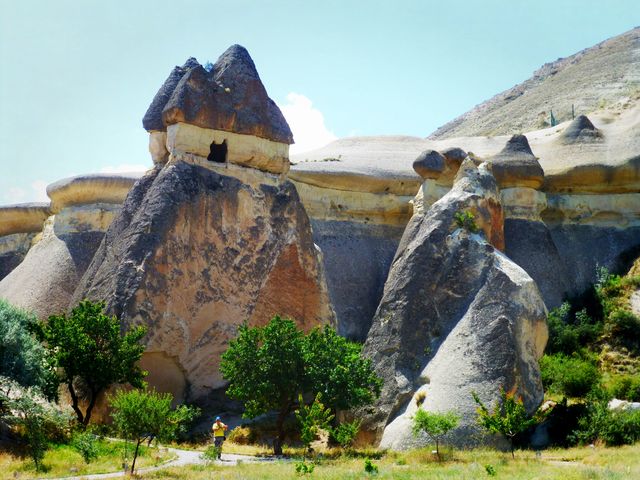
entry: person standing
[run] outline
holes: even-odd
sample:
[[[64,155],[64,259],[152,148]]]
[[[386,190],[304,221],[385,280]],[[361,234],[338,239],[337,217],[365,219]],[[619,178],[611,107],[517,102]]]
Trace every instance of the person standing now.
[[[217,416],[213,425],[212,428],[214,439],[214,445],[218,450],[218,459],[221,459],[221,453],[223,444],[226,439],[226,433],[228,426],[221,421],[221,417]]]

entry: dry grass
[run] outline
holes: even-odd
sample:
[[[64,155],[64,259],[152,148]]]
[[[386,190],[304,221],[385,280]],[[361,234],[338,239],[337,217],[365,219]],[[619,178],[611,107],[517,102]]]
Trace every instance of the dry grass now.
[[[115,472],[122,469],[122,443],[100,442],[101,455],[95,460],[88,464],[84,462],[80,454],[68,445],[58,445],[48,450],[43,461],[44,471],[36,472],[32,460],[28,457],[22,457],[0,451],[0,478],[16,478],[24,480],[38,478],[52,478],[99,473]],[[142,453],[135,464],[141,468],[164,463],[175,456],[163,448],[143,448]]]

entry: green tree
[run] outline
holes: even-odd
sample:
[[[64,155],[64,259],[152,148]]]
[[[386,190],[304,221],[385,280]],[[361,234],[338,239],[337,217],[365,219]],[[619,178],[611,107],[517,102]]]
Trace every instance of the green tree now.
[[[41,325],[40,336],[45,341],[53,365],[59,369],[61,382],[67,385],[72,401],[72,407],[82,425],[88,425],[98,396],[110,386],[116,383],[124,384],[128,383],[135,387],[141,387],[145,373],[137,365],[145,348],[140,342],[147,330],[143,327],[135,327],[121,335],[121,323],[117,317],[104,314],[104,302],[93,303],[89,301],[83,301],[71,311],[69,317],[65,314],[50,316],[47,322]],[[81,395],[87,395],[88,404],[84,413],[80,408],[79,401]]]
[[[491,413],[481,401],[477,393],[472,392],[473,398],[477,405],[478,423],[490,433],[502,434],[509,440],[512,456],[514,459],[514,440],[517,435],[528,429],[537,423],[538,419],[528,415],[521,399],[512,394],[508,393],[501,386],[500,391],[500,399],[496,404]]]
[[[413,418],[412,430],[415,437],[424,432],[436,442],[436,453],[439,460],[441,459],[439,451],[439,445],[445,435],[454,428],[458,426],[460,419],[459,415],[452,411],[442,413],[434,412],[430,412],[423,409],[419,408]]]
[[[48,364],[46,358],[46,350],[33,334],[37,325],[37,319],[34,315],[11,305],[4,300],[0,300],[0,375],[14,380],[19,384],[25,387],[35,387],[42,391],[48,399],[55,399],[57,395],[57,378],[54,371]]]
[[[238,337],[230,342],[228,349],[222,356],[220,368],[224,378],[230,382],[227,391],[228,395],[243,402],[245,407],[244,418],[253,418],[273,410],[277,411],[276,429],[277,435],[273,442],[274,454],[281,455],[285,435],[284,422],[293,409],[304,382],[303,333],[297,329],[294,321],[275,315],[265,327],[248,327],[246,324],[240,327]]]
[[[322,395],[318,393],[313,402],[309,405],[305,405],[301,394],[299,397],[299,408],[295,410],[295,414],[301,426],[301,440],[309,452],[311,449],[310,445],[317,437],[319,430],[323,429],[328,431],[331,423],[334,417],[330,409],[325,407],[321,401]]]
[[[199,414],[199,409],[183,405],[172,410],[171,404],[174,397],[169,393],[159,393],[152,391],[135,389],[128,391],[119,391],[108,401],[113,409],[112,416],[116,429],[123,438],[135,442],[135,448],[131,468],[131,474],[134,473],[135,464],[142,442],[156,438],[161,441],[172,441],[180,434],[185,432],[189,425]]]
[[[326,326],[324,328],[316,327],[304,338],[303,347],[305,384],[304,390],[313,394],[321,393],[324,404],[330,408],[334,414],[339,410],[345,410],[370,404],[380,393],[382,381],[374,372],[370,360],[362,357],[362,345],[348,340],[340,336],[332,327]]]
[[[281,454],[284,437],[284,421],[294,408],[300,394],[322,395],[322,402],[335,414],[336,409],[347,409],[368,404],[380,393],[381,381],[374,373],[370,361],[361,358],[361,347],[339,336],[329,327],[313,329],[307,336],[298,329],[293,321],[276,315],[265,327],[254,327],[242,326],[236,339],[231,341],[227,351],[223,354],[220,369],[225,379],[229,382],[228,395],[243,402],[245,406],[244,418],[253,418],[274,409],[278,414],[276,423],[277,437],[274,441],[274,454]]]

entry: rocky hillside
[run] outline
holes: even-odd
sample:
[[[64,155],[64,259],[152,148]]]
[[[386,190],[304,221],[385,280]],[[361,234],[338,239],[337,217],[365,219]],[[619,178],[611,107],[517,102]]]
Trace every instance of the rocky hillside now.
[[[531,78],[495,96],[441,127],[430,135],[429,139],[442,139],[454,137],[506,135],[549,127],[550,109],[559,122],[571,119],[573,104],[576,114],[586,114],[627,99],[640,96],[640,26],[625,33],[602,42],[568,57],[545,64],[533,74]]]

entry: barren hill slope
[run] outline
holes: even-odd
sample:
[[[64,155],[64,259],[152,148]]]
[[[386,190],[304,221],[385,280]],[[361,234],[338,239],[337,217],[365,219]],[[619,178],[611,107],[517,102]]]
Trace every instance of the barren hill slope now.
[[[534,73],[530,79],[509,89],[478,105],[468,112],[439,128],[429,136],[431,140],[467,136],[488,136],[512,134],[535,130],[549,126],[549,111],[553,110],[554,115],[559,122],[570,119],[573,105],[577,114],[587,114],[616,102],[625,97],[636,97],[640,92],[640,26],[625,33],[607,40],[573,55],[544,65]]]

